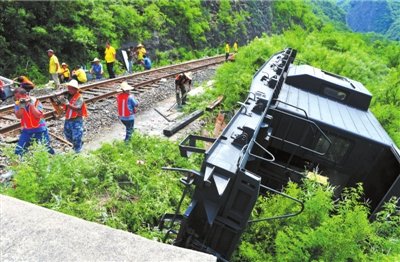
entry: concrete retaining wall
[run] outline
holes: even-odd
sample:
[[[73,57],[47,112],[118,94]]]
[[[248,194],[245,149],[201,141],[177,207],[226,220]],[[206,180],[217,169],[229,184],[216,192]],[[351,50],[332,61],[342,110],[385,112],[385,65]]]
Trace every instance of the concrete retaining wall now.
[[[25,202],[8,196],[0,195],[0,261],[141,261],[200,261],[204,262],[217,260],[214,256],[153,241],[144,238],[124,231],[113,229],[109,227],[70,216]]]

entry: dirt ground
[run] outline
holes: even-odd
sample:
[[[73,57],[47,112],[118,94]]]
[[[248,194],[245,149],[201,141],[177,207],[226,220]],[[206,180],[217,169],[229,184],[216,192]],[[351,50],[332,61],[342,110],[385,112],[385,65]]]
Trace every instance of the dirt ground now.
[[[138,133],[154,136],[158,136],[170,139],[171,140],[181,140],[189,134],[200,129],[202,124],[200,120],[195,120],[172,136],[171,137],[167,137],[163,134],[163,130],[183,117],[183,113],[177,109],[175,102],[176,102],[175,96],[171,96],[157,103],[151,108],[145,111],[138,112],[135,117],[135,121],[134,132],[140,132]],[[111,127],[103,128],[99,131],[97,136],[84,144],[84,150],[87,151],[94,150],[100,147],[104,143],[110,143],[114,140],[123,140],[125,136],[125,126],[120,121],[116,121],[109,126]],[[188,97],[203,92],[203,87],[201,86],[191,90]],[[168,120],[159,114],[154,108],[163,114]],[[212,80],[205,84],[208,86],[212,85]]]

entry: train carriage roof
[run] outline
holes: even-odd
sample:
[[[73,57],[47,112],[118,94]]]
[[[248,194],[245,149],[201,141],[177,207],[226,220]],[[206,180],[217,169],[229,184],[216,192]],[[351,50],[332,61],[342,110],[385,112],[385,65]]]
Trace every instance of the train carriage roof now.
[[[296,73],[288,73],[287,81],[283,84],[280,94],[277,99],[284,102],[300,108],[304,109],[310,119],[323,123],[346,132],[355,134],[369,140],[388,145],[392,145],[394,143],[375,117],[369,110],[364,108],[367,101],[369,106],[369,92],[358,82],[346,78],[340,82],[341,78],[335,76],[321,77],[321,70],[309,66],[305,67],[292,65],[291,71]],[[360,107],[356,104],[349,105],[339,99],[335,99],[325,95],[320,89],[316,89],[316,86],[328,85],[332,87],[340,89],[344,91],[354,92],[353,97],[353,101],[363,101],[364,105]],[[278,103],[278,108],[300,115],[304,115],[304,112],[300,110],[282,103]]]

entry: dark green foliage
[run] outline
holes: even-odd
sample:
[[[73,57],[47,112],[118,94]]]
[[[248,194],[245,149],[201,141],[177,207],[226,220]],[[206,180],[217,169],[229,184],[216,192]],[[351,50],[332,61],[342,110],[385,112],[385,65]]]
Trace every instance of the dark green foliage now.
[[[163,166],[191,168],[197,160],[192,158],[188,159],[181,158],[176,144],[160,139],[143,136],[136,134],[130,144],[119,142],[104,145],[99,150],[87,155],[66,154],[49,156],[42,147],[37,147],[25,156],[23,162],[11,168],[15,173],[12,187],[1,186],[1,192],[39,205],[91,221],[105,224],[113,227],[140,233],[147,236],[158,232],[150,232],[164,212],[172,212],[177,205],[181,195],[182,189],[178,180],[180,176],[172,172],[167,172],[160,170]]]
[[[313,14],[309,5],[311,1],[166,1],[80,1],[33,2],[0,2],[0,73],[9,75],[27,74],[37,82],[46,82],[48,60],[45,50],[53,48],[61,61],[71,64],[85,64],[96,56],[100,58],[104,57],[104,44],[107,39],[117,48],[126,43],[148,42],[155,61],[160,65],[170,64],[172,59],[177,61],[221,52],[225,41],[239,40],[239,52],[234,63],[227,63],[218,69],[215,86],[200,97],[192,98],[187,110],[203,107],[219,95],[224,94],[223,110],[231,112],[247,96],[253,75],[272,54],[289,46],[298,50],[297,60],[362,82],[375,95],[371,109],[399,146],[400,142],[399,87],[400,45],[373,34],[361,35],[336,31],[341,26],[325,24],[326,17],[319,18]],[[0,192],[40,205],[88,220],[131,231],[150,238],[160,238],[161,233],[154,229],[158,219],[164,212],[172,212],[183,190],[178,181],[179,174],[161,171],[162,166],[180,167],[199,169],[200,157],[185,159],[178,155],[177,144],[160,139],[136,134],[130,144],[119,142],[105,145],[93,153],[76,155],[70,154],[49,156],[42,147],[35,147],[20,163],[10,149],[6,150],[15,165],[10,168],[15,172],[13,187],[1,184]],[[301,215],[288,219],[263,222],[252,225],[243,237],[243,241],[233,261],[396,261],[400,259],[400,216],[393,198],[373,223],[367,221],[368,207],[362,200],[362,188],[346,189],[341,202],[332,201],[332,188],[306,180],[304,185],[289,184],[284,192],[305,202],[305,210]],[[271,217],[297,211],[298,205],[282,197],[273,195],[260,199],[252,214],[253,218]],[[330,2],[321,6],[325,14],[342,17],[342,13],[329,13]],[[248,45],[243,46],[250,36],[261,36]],[[389,5],[398,15],[398,5],[393,0]],[[213,113],[207,113],[205,118],[214,123]],[[391,34],[398,33],[393,26]],[[241,8],[245,2],[248,9]],[[254,24],[251,18],[258,19]]]
[[[400,112],[399,108],[400,94],[399,78],[400,47],[398,43],[381,39],[375,35],[361,35],[348,32],[336,32],[333,26],[327,25],[320,31],[308,32],[298,27],[293,30],[287,31],[282,35],[277,35],[256,39],[246,47],[242,47],[236,57],[236,61],[232,63],[227,63],[218,69],[215,79],[215,89],[209,90],[204,99],[192,99],[192,101],[198,101],[202,104],[192,104],[193,108],[197,106],[202,106],[206,103],[199,101],[211,101],[220,95],[224,95],[223,110],[230,110],[238,107],[236,102],[244,100],[248,93],[253,75],[272,54],[289,46],[298,50],[298,54],[295,61],[312,65],[323,70],[347,77],[361,82],[373,95],[373,100],[370,108],[395,142],[400,145]]]
[[[90,62],[95,56],[104,59],[105,42],[109,40],[116,49],[139,43],[144,43],[150,56],[155,63],[165,64],[171,63],[171,59],[179,61],[198,57],[212,50],[210,54],[214,55],[223,45],[215,35],[217,31],[223,35],[222,39],[237,37],[246,33],[246,28],[243,23],[248,14],[240,8],[232,11],[229,1],[222,2],[219,14],[213,14],[212,10],[207,9],[200,0],[148,1],[90,1],[78,0],[76,1],[56,1],[0,2],[0,58],[0,70],[1,74],[10,78],[23,74],[29,76],[36,84],[45,83],[48,79],[48,60],[46,49],[53,48],[60,62],[65,62],[71,66],[79,65],[90,66]],[[123,65],[116,65],[116,71],[123,73]],[[164,51],[167,56],[155,57]],[[200,48],[206,50],[196,54]],[[215,21],[216,17],[221,21]]]
[[[299,215],[288,219],[279,219],[256,223],[250,226],[242,239],[242,243],[233,261],[359,261],[396,260],[400,255],[399,239],[400,235],[399,213],[395,209],[394,198],[379,215],[377,221],[371,223],[368,219],[368,208],[362,201],[362,186],[344,190],[342,198],[339,202],[332,201],[333,191],[331,187],[324,186],[312,181],[306,181],[302,187],[290,182],[284,192],[303,201],[306,209]],[[280,196],[274,196],[257,202],[253,218],[259,218],[270,217],[299,210],[294,202]]]

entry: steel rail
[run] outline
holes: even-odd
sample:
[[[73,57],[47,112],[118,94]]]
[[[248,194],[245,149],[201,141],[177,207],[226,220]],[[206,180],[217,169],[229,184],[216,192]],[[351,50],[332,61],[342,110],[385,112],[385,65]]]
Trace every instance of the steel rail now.
[[[104,80],[84,85],[82,85],[80,89],[83,95],[91,95],[93,97],[85,98],[85,102],[90,103],[118,94],[120,92],[115,87],[124,81],[127,81],[134,88],[134,92],[146,92],[146,88],[141,88],[160,81],[161,79],[173,77],[177,74],[191,71],[195,71],[224,62],[224,55],[214,56],[214,57],[188,61],[183,63],[162,67],[146,71],[144,71],[128,75],[120,76],[116,78]],[[9,106],[0,107],[0,120],[5,119],[3,120],[13,121],[11,117],[14,105],[7,105]],[[5,134],[20,129],[20,124],[18,119],[14,119],[15,123],[9,124],[0,128],[0,134]],[[65,95],[68,91],[64,91],[60,92],[42,96],[36,98],[47,105],[48,100],[53,97]],[[44,116],[46,120],[57,118],[57,115],[54,109],[45,108],[45,112]],[[95,91],[104,91],[104,93],[95,94]],[[155,88],[154,86],[148,90]]]

